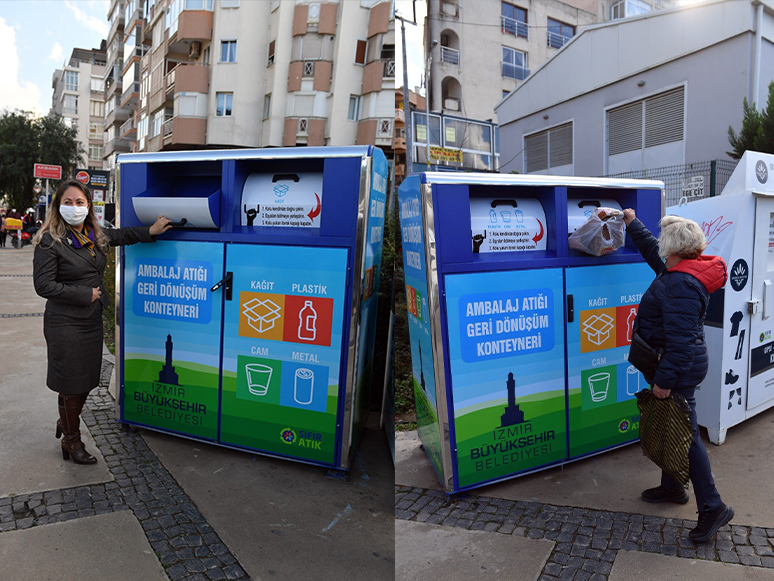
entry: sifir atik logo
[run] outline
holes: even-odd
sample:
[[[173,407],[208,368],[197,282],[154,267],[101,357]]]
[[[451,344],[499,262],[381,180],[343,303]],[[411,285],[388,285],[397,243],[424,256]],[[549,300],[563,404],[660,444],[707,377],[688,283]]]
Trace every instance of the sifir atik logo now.
[[[746,285],[749,275],[749,269],[745,259],[738,259],[733,265],[729,277],[731,285],[734,291],[741,291]]]
[[[295,443],[300,447],[322,450],[322,434],[320,433],[307,430],[299,430],[297,434],[295,430],[290,428],[286,428],[281,431],[280,438],[286,444],[290,445]]]

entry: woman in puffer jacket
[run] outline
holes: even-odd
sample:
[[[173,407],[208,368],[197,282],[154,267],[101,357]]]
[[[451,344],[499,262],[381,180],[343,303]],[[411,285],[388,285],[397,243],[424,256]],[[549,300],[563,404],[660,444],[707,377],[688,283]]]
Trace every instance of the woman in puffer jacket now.
[[[664,350],[654,378],[646,377],[656,397],[666,399],[674,390],[683,395],[690,406],[690,418],[693,428],[693,440],[689,450],[689,474],[696,498],[698,513],[697,527],[689,532],[689,538],[695,542],[708,541],[735,516],[733,509],[723,503],[715,486],[707,453],[698,431],[694,391],[707,375],[708,357],[704,333],[704,325],[710,294],[723,286],[728,278],[725,260],[715,256],[702,256],[706,243],[704,233],[696,222],[676,216],[666,216],[660,221],[661,233],[657,240],[630,209],[625,209],[624,215],[627,231],[644,259],[657,275],[640,302],[637,321],[639,334],[652,348]],[[663,471],[661,485],[642,492],[642,500],[653,503],[664,502],[687,503],[690,497],[679,483]]]

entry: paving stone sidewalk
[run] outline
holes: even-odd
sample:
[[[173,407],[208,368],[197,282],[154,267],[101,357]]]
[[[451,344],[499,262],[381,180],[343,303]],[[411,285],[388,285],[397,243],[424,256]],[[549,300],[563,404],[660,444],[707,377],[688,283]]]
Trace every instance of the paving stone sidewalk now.
[[[91,393],[82,416],[115,480],[106,483],[28,494],[0,497],[0,533],[118,511],[131,510],[139,521],[149,542],[172,581],[213,581],[228,580],[249,581],[249,577],[216,532],[152,451],[137,430],[127,430],[114,420],[115,402],[108,390],[113,363],[105,358],[103,365],[100,386]]]
[[[607,581],[618,550],[642,551],[680,557],[741,564],[755,567],[774,568],[774,529],[733,525],[722,527],[713,540],[698,545],[689,540],[687,533],[696,526],[696,521],[664,518],[632,513],[612,512],[472,495],[458,500],[449,500],[442,491],[404,486],[395,486],[395,518],[432,524],[554,541],[555,545],[538,581],[572,580],[577,581]]]

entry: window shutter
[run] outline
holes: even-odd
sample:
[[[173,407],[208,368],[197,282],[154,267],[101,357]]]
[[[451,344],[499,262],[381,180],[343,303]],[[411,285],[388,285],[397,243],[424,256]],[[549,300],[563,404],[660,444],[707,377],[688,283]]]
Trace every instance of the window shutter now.
[[[608,111],[608,154],[613,155],[642,149],[642,101],[630,104]]]
[[[526,169],[527,173],[548,169],[548,133],[545,131],[525,138]]]
[[[573,126],[571,122],[566,124],[549,130],[549,155],[550,167],[555,167],[573,164]]]
[[[646,99],[645,104],[645,148],[683,140],[684,112],[684,88],[681,88]]]

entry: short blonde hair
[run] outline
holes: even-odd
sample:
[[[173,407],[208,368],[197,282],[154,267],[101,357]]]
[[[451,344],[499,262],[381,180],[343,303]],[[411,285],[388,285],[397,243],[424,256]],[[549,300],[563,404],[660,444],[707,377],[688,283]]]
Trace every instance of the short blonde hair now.
[[[707,245],[705,235],[702,229],[695,221],[674,215],[663,216],[659,224],[661,229],[658,240],[660,256],[664,258],[674,255],[684,259],[695,259],[701,255]]]

